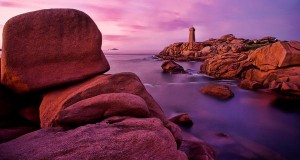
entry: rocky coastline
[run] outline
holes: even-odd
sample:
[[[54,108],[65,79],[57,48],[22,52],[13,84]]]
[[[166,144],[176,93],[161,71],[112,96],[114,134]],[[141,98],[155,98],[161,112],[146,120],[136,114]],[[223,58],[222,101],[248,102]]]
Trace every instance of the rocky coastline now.
[[[0,109],[1,118],[0,129],[0,159],[154,159],[159,160],[174,159],[183,160],[187,159],[212,160],[216,158],[216,152],[213,147],[199,139],[182,133],[181,128],[167,118],[159,105],[147,91],[137,75],[130,73],[104,74],[111,68],[101,49],[102,35],[96,25],[88,15],[80,11],[72,9],[48,9],[22,14],[10,19],[4,26],[3,48],[1,60]],[[18,40],[21,39],[26,40],[26,43]],[[49,21],[52,22],[49,28]]]
[[[233,34],[228,34],[216,39],[212,39],[202,42],[196,42],[176,43],[172,44],[165,48],[156,56],[161,59],[165,60],[184,61],[203,61],[203,63],[200,67],[199,72],[216,78],[225,79],[241,79],[239,86],[245,89],[253,90],[260,89],[268,89],[274,91],[284,98],[293,99],[300,99],[300,42],[296,41],[281,41],[273,37],[266,37],[256,40],[257,39],[252,40],[241,38],[236,38]]]

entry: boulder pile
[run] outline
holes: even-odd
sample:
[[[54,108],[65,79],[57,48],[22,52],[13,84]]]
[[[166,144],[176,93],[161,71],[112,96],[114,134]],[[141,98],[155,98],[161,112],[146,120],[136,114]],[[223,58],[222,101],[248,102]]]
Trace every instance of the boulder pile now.
[[[163,49],[157,56],[158,58],[180,61],[204,61],[200,68],[200,72],[217,78],[228,79],[242,79],[240,87],[253,90],[261,88],[267,88],[277,92],[284,97],[293,98],[300,98],[300,42],[296,41],[282,41],[278,40],[274,37],[266,37],[259,39],[255,39],[251,40],[242,38],[236,38],[233,34],[228,34],[216,39],[212,38],[203,42],[185,43],[174,43]]]
[[[3,34],[3,48],[1,62],[0,107],[0,159],[174,159],[183,160],[194,156],[189,154],[189,145],[182,141],[181,131],[179,127],[167,119],[159,105],[147,91],[138,77],[132,73],[104,74],[110,67],[101,49],[102,39],[101,33],[91,18],[83,12],[72,9],[48,9],[23,14],[12,18],[5,24]],[[197,142],[201,151],[201,156],[194,154],[195,159],[215,158],[215,152],[209,145]],[[184,149],[178,149],[183,142]]]
[[[207,40],[203,42],[195,42],[191,43],[187,42],[178,42],[170,45],[164,48],[157,56],[158,57],[167,60],[172,59],[170,60],[183,61],[203,61],[214,56],[219,54],[232,53],[239,53],[251,50],[267,45],[271,44],[278,41],[275,37],[265,37],[258,40],[255,39],[253,40],[238,38],[231,34],[226,35],[222,36],[218,39],[214,39],[212,38]]]

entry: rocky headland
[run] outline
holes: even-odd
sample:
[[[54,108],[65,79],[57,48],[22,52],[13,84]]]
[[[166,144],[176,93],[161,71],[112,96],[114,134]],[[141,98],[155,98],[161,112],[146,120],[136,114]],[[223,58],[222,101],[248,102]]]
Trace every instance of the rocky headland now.
[[[282,41],[278,40],[274,37],[266,37],[259,39],[249,40],[251,39],[237,38],[233,34],[229,34],[220,37],[219,39],[211,39],[201,42],[174,43],[163,49],[157,56],[162,59],[180,61],[203,61],[203,63],[200,67],[199,72],[216,78],[227,79],[241,79],[239,86],[246,89],[254,90],[262,88],[269,89],[278,93],[285,98],[300,99],[300,42],[296,41]]]
[[[164,160],[175,159],[182,160],[186,159],[209,160],[215,159],[216,153],[212,147],[201,140],[187,135],[182,135],[181,129],[167,118],[158,104],[147,91],[137,75],[130,73],[104,74],[111,68],[101,49],[102,39],[101,33],[91,18],[81,11],[70,9],[49,9],[26,13],[12,18],[4,25],[3,48],[1,62],[0,107],[1,122],[0,127],[0,159],[149,159]],[[171,119],[178,124],[177,120]]]

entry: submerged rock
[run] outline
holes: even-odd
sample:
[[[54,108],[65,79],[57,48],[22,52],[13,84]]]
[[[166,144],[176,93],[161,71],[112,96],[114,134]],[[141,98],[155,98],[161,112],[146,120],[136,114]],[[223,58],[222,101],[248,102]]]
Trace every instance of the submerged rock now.
[[[165,60],[161,66],[161,68],[162,68],[164,72],[174,74],[182,73],[186,73],[186,72],[183,67],[178,64],[172,60],[167,60],[166,62]]]
[[[234,95],[234,94],[227,85],[217,84],[210,84],[212,85],[207,85],[201,88],[200,91],[205,94],[215,97],[221,100],[227,100],[233,97]]]
[[[175,140],[170,131],[164,127],[163,123],[158,118],[149,118],[143,119],[124,117],[112,117],[99,122],[101,123],[87,125],[71,130],[66,131],[61,128],[52,128],[42,129],[28,134],[6,143],[0,144],[0,151],[1,159],[151,159],[164,160],[168,159],[181,160],[187,159],[186,155],[182,152],[178,150]]]
[[[68,83],[78,81],[109,70],[109,65],[101,49],[102,41],[102,36],[94,21],[86,14],[80,11],[72,9],[46,9],[27,13],[16,16],[7,21],[3,30],[3,46],[1,62],[2,66],[1,77],[1,83],[7,86],[17,92],[24,92],[35,91]]]
[[[188,114],[184,113],[185,114],[182,114],[172,117],[169,119],[170,121],[175,123],[176,124],[180,126],[187,127],[189,127],[193,125],[193,122],[191,118]]]
[[[182,145],[179,149],[184,152],[185,152],[188,157],[189,160],[215,160],[216,158],[216,150],[211,146],[202,140],[187,133],[183,133],[183,138]]]

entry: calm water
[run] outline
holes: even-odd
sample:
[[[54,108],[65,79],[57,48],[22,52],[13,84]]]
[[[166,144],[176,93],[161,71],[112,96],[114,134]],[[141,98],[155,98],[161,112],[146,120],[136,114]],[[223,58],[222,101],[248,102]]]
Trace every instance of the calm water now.
[[[201,62],[185,62],[179,63],[190,72],[187,74],[172,75],[162,73],[160,66],[162,62],[152,59],[151,55],[106,55],[112,69],[107,73],[129,72],[133,72],[138,75],[148,90],[169,117],[182,113],[187,113],[192,117],[194,124],[191,128],[187,129],[183,128],[183,130],[191,134],[204,140],[215,147],[218,153],[218,159],[230,159],[228,160],[240,159],[300,159],[300,115],[299,106],[275,103],[277,97],[273,94],[268,92],[257,92],[245,90],[238,88],[236,81],[228,80],[215,80],[204,75],[197,73]],[[234,98],[228,101],[219,101],[203,94],[198,91],[200,87],[212,83],[228,84],[235,94]]]

